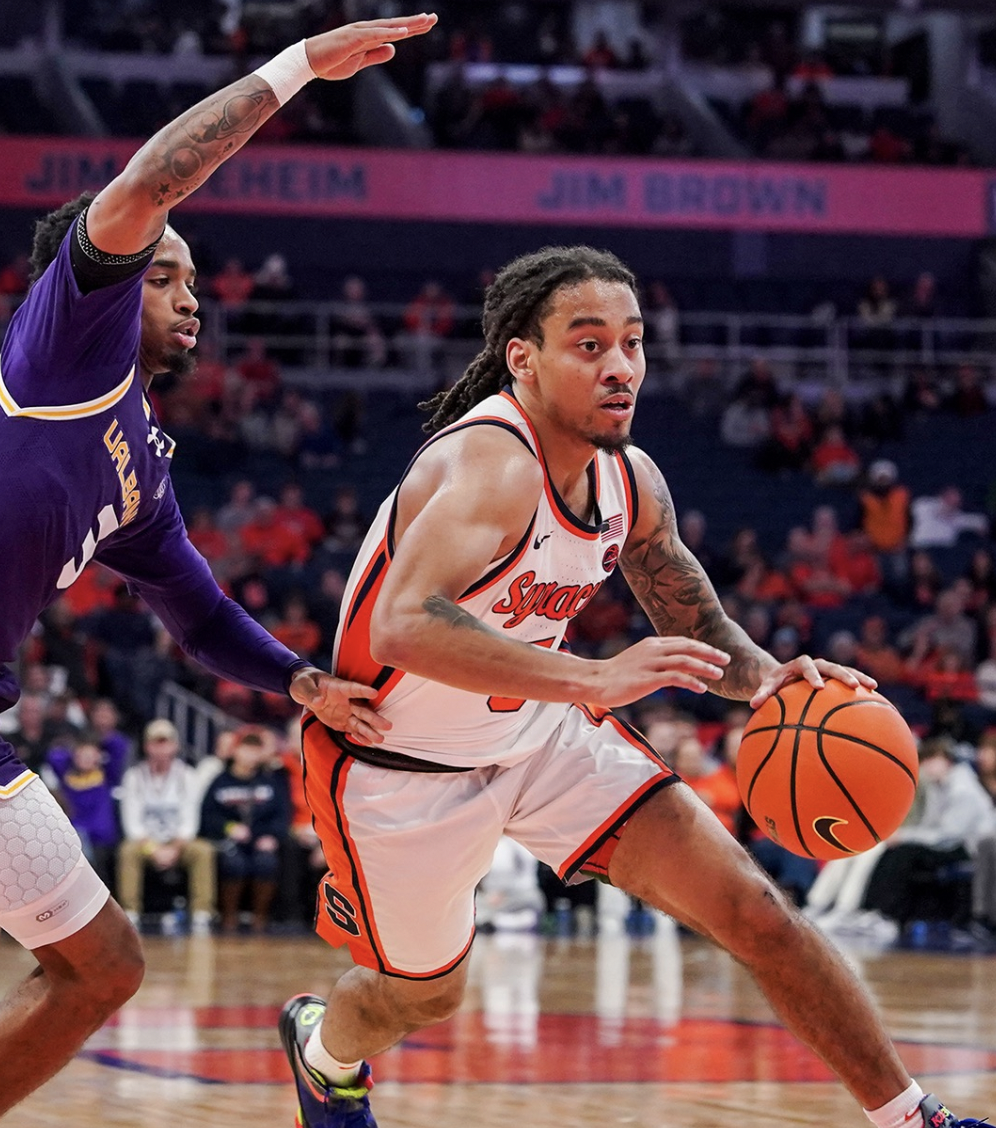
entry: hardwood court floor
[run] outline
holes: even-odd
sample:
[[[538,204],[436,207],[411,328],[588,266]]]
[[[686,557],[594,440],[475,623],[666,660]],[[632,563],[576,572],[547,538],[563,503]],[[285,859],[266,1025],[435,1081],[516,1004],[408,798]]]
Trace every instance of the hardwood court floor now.
[[[747,976],[723,954],[697,940],[679,940],[665,927],[651,938],[604,937],[597,941],[544,940],[528,935],[479,936],[471,958],[471,988],[462,1011],[450,1022],[412,1037],[376,1062],[375,1113],[382,1128],[591,1128],[625,1124],[643,1128],[790,1125],[866,1125],[858,1108],[821,1065],[772,1022],[770,1012]],[[290,994],[309,990],[322,994],[347,961],[312,937],[289,939],[146,939],[149,974],[140,992],[59,1077],[11,1113],[4,1123],[19,1128],[292,1128],[296,1103],[274,1026],[279,1007]],[[996,958],[890,952],[851,956],[879,1000],[911,1071],[961,1116],[996,1114]],[[29,957],[7,939],[0,944],[0,989],[4,989],[33,966]]]

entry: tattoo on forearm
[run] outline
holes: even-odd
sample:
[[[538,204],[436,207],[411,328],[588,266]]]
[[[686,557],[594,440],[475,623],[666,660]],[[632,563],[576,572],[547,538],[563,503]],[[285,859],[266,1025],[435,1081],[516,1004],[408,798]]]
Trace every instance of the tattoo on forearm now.
[[[158,132],[136,156],[135,160],[145,165],[148,174],[151,194],[157,207],[168,207],[199,187],[221,163],[246,141],[280,107],[275,94],[263,79],[250,75],[206,99]]]
[[[467,612],[451,601],[439,595],[435,595],[427,598],[423,603],[423,608],[432,618],[437,619],[454,628],[462,628],[484,632],[488,632],[488,628],[481,620]]]
[[[749,699],[762,679],[762,661],[764,654],[724,612],[712,584],[699,563],[677,537],[674,506],[664,478],[655,471],[653,491],[659,514],[654,533],[642,542],[628,546],[620,561],[625,577],[658,634],[691,637],[708,643],[730,654],[732,660],[720,682],[710,683],[711,691],[728,698]]]

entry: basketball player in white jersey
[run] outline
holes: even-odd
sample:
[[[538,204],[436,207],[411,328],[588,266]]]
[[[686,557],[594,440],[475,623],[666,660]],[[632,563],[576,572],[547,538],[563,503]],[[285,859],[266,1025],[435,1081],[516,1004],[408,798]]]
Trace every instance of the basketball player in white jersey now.
[[[474,892],[505,832],[568,880],[598,875],[712,938],[748,968],[785,1024],[835,1071],[878,1128],[952,1128],[959,1121],[910,1079],[862,986],[832,948],[795,910],[653,748],[610,710],[670,685],[759,704],[793,679],[821,687],[825,676],[872,687],[873,679],[844,667],[804,656],[781,666],[725,615],[708,578],[678,537],[669,489],[654,462],[628,444],[634,405],[644,377],[643,326],[633,275],[613,255],[578,247],[550,249],[512,261],[498,276],[485,297],[485,348],[454,388],[431,401],[433,437],[420,451],[369,531],[349,580],[336,646],[335,673],[377,687],[376,706],[393,727],[376,749],[357,744],[305,714],[306,790],[330,870],[320,891],[317,931],[333,945],[348,945],[356,966],[337,981],[327,1001],[305,994],[289,1001],[281,1017],[281,1033],[298,1085],[300,1128],[371,1128],[369,1059],[414,1030],[451,1016],[462,999],[473,932]],[[607,660],[583,660],[560,649],[567,627],[618,564],[659,634]]]

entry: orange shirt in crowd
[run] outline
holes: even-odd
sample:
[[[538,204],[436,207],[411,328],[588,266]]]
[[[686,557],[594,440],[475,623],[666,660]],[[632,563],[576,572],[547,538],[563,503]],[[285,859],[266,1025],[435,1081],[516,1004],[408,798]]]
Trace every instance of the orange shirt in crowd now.
[[[317,651],[321,641],[321,632],[319,627],[313,622],[306,620],[299,623],[290,623],[282,622],[276,625],[271,632],[275,638],[292,651],[303,657],[308,657]]]
[[[891,553],[901,550],[905,545],[909,529],[909,512],[910,494],[906,487],[896,486],[882,494],[871,491],[863,491],[860,495],[863,519],[862,526],[872,545],[877,551]]]
[[[724,763],[715,771],[707,775],[685,780],[705,803],[706,803],[731,834],[735,834],[737,815],[743,805],[734,770]]]
[[[281,524],[261,524],[252,520],[241,528],[240,535],[243,547],[247,553],[268,567],[279,567],[294,563],[303,563],[308,559],[309,549],[307,542],[297,533]]]

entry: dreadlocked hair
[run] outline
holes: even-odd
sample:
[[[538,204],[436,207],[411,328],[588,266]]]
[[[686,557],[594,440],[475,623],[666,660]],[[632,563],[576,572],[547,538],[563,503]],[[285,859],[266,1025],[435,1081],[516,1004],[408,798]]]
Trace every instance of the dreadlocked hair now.
[[[485,293],[482,323],[485,345],[454,385],[419,404],[420,409],[434,413],[423,425],[423,431],[434,433],[449,425],[489,396],[498,393],[510,378],[506,363],[507,344],[514,338],[528,339],[543,346],[542,322],[550,311],[553,297],[559,290],[590,280],[619,282],[638,292],[636,277],[613,253],[583,246],[552,246],[514,259],[499,272]]]
[[[56,256],[68,230],[77,217],[85,210],[96,196],[96,192],[88,191],[62,205],[35,223],[32,251],[30,259],[30,279],[32,283],[38,280]]]

